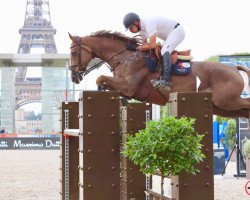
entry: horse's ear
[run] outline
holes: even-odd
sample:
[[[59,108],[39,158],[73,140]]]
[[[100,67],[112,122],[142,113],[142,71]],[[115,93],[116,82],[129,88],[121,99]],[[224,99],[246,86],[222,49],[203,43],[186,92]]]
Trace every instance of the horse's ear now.
[[[69,36],[72,41],[74,41],[74,36],[72,36],[68,31]]]

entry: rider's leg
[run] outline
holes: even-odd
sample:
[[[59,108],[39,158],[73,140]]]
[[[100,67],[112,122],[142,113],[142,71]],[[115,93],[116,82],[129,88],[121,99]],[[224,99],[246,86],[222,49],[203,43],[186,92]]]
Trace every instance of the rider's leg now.
[[[171,85],[170,80],[171,63],[171,61],[170,54],[168,51],[162,56],[163,62],[163,79],[164,79],[166,84],[170,86]]]
[[[168,36],[166,41],[164,43],[161,52],[163,60],[163,73],[161,77],[161,80],[152,80],[152,82],[153,86],[158,87],[164,87],[164,88],[169,90],[171,85],[170,80],[171,62],[170,55],[177,46],[184,40],[185,36],[185,32],[182,26],[179,26],[173,30]]]
[[[152,83],[155,87],[164,87],[166,89],[170,89],[171,84],[170,79],[171,63],[170,53],[167,50],[167,53],[166,51],[162,57],[163,63],[163,73],[161,75],[161,79],[159,80],[153,80]]]

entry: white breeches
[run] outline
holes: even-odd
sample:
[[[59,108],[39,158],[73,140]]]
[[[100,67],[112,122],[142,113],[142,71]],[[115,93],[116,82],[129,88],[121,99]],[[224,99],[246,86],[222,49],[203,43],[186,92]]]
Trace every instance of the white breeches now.
[[[172,31],[168,36],[166,40],[163,44],[162,50],[161,51],[161,55],[164,55],[166,52],[167,51],[171,54],[176,47],[184,40],[185,36],[185,32],[182,26],[180,25]]]

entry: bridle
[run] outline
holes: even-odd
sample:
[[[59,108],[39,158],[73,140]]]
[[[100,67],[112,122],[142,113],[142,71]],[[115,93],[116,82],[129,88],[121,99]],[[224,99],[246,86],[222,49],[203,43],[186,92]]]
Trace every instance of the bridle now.
[[[78,58],[78,64],[72,65],[69,68],[71,69],[75,67],[79,67],[78,69],[82,75],[83,73],[84,77],[86,75],[93,70],[100,67],[103,64],[108,61],[117,59],[116,56],[128,49],[126,47],[113,55],[107,60],[105,61],[103,60],[90,67],[90,68],[85,70],[84,72],[79,70],[79,68],[84,65],[81,62],[81,49],[82,49],[86,50],[89,54],[94,55],[94,53],[91,48],[83,44],[79,36],[76,36],[77,40],[77,41],[74,42],[77,43],[69,48],[71,49],[77,46],[77,51],[76,51]],[[118,60],[113,66],[108,66],[111,72],[113,72],[117,66],[121,63],[127,62],[138,58],[141,58],[139,49],[136,51],[136,55],[132,55],[129,57],[122,60]]]
[[[82,42],[79,36],[76,36],[77,40],[75,45],[71,46],[70,49],[75,48],[73,47],[77,47],[77,48],[78,64],[72,65],[70,67],[71,70],[73,67],[77,67],[78,66],[79,68],[84,65],[82,64],[81,63],[81,49],[85,49],[89,54],[93,55],[93,53],[90,48],[85,47],[87,46],[82,45]]]

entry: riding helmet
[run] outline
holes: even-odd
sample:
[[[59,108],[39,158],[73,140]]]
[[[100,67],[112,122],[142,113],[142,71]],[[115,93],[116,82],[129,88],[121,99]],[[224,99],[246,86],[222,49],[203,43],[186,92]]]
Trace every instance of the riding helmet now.
[[[123,23],[127,31],[133,23],[137,20],[140,20],[139,14],[138,16],[136,13],[131,13],[133,12],[126,14],[123,20]]]

